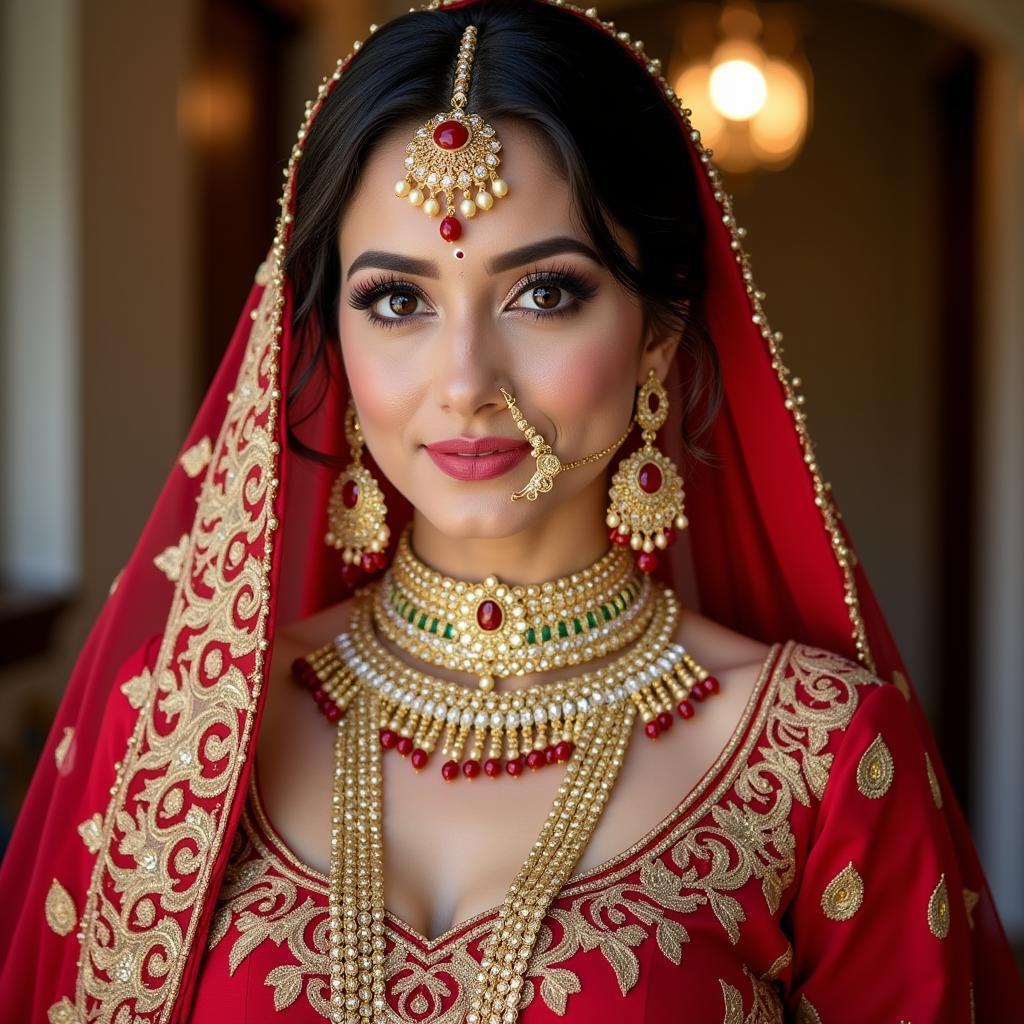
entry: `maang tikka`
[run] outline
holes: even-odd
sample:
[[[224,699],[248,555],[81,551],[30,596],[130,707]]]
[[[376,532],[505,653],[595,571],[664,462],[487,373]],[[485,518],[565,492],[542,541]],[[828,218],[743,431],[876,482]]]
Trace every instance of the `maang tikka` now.
[[[436,115],[417,131],[413,140],[407,146],[406,175],[394,185],[395,195],[421,208],[430,217],[437,217],[441,211],[438,195],[444,196],[446,214],[440,224],[440,234],[447,242],[453,242],[462,236],[463,226],[455,215],[455,189],[461,190],[464,197],[458,206],[459,213],[467,219],[492,208],[495,199],[508,195],[508,184],[497,174],[502,146],[493,128],[477,114],[465,111],[477,39],[476,26],[468,25],[463,33],[456,67],[450,111]]]
[[[643,446],[623,461],[613,477],[609,491],[610,505],[606,520],[612,542],[629,546],[636,552],[637,565],[643,573],[652,573],[659,563],[655,550],[667,548],[674,542],[677,530],[686,528],[688,521],[683,511],[684,493],[681,479],[673,462],[653,445],[655,435],[668,417],[668,393],[653,368],[637,393],[635,418],[642,430]]]
[[[376,479],[362,463],[363,437],[354,402],[350,398],[345,415],[345,435],[350,449],[351,463],[335,480],[328,503],[328,531],[325,536],[325,544],[341,551],[344,565],[342,570],[346,583],[355,584],[363,572],[372,573],[384,568],[386,564],[385,551],[391,535],[386,520],[387,509],[383,493]]]

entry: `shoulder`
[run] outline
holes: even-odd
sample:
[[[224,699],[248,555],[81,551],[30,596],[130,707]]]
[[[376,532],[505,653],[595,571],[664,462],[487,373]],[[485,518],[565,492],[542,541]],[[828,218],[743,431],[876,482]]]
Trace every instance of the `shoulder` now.
[[[336,637],[347,629],[351,618],[352,612],[358,598],[354,596],[319,611],[314,614],[279,627],[276,632],[275,641],[275,659],[277,648],[298,654],[311,652]]]

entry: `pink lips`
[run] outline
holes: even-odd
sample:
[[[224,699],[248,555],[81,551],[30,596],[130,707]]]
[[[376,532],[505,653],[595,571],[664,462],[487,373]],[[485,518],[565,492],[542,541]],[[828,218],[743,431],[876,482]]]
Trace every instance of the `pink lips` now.
[[[502,437],[482,437],[478,438],[457,438],[436,442],[425,446],[430,457],[440,470],[454,479],[465,481],[493,479],[502,476],[521,462],[530,452],[530,445],[527,441]]]

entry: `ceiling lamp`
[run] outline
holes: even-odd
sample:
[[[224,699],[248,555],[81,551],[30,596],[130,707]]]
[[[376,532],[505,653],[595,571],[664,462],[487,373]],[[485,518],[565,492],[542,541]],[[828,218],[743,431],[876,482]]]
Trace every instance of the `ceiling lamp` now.
[[[694,47],[684,38],[681,48],[689,57],[676,63],[682,67],[675,76],[675,91],[692,111],[692,123],[700,130],[704,144],[714,150],[714,160],[723,170],[740,173],[760,169],[779,170],[792,163],[807,136],[811,104],[811,74],[805,58],[797,51],[795,26],[777,12],[766,22],[751,1],[734,0],[723,7],[711,36],[713,43],[702,55],[693,55]]]

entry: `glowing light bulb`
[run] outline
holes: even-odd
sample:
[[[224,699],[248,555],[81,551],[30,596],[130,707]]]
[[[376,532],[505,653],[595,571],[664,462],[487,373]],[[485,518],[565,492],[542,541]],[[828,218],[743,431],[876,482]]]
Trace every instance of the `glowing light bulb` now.
[[[711,71],[709,86],[711,101],[721,115],[732,121],[748,121],[759,113],[764,106],[767,98],[767,85],[763,72],[751,61],[744,59],[730,59],[717,64]]]

